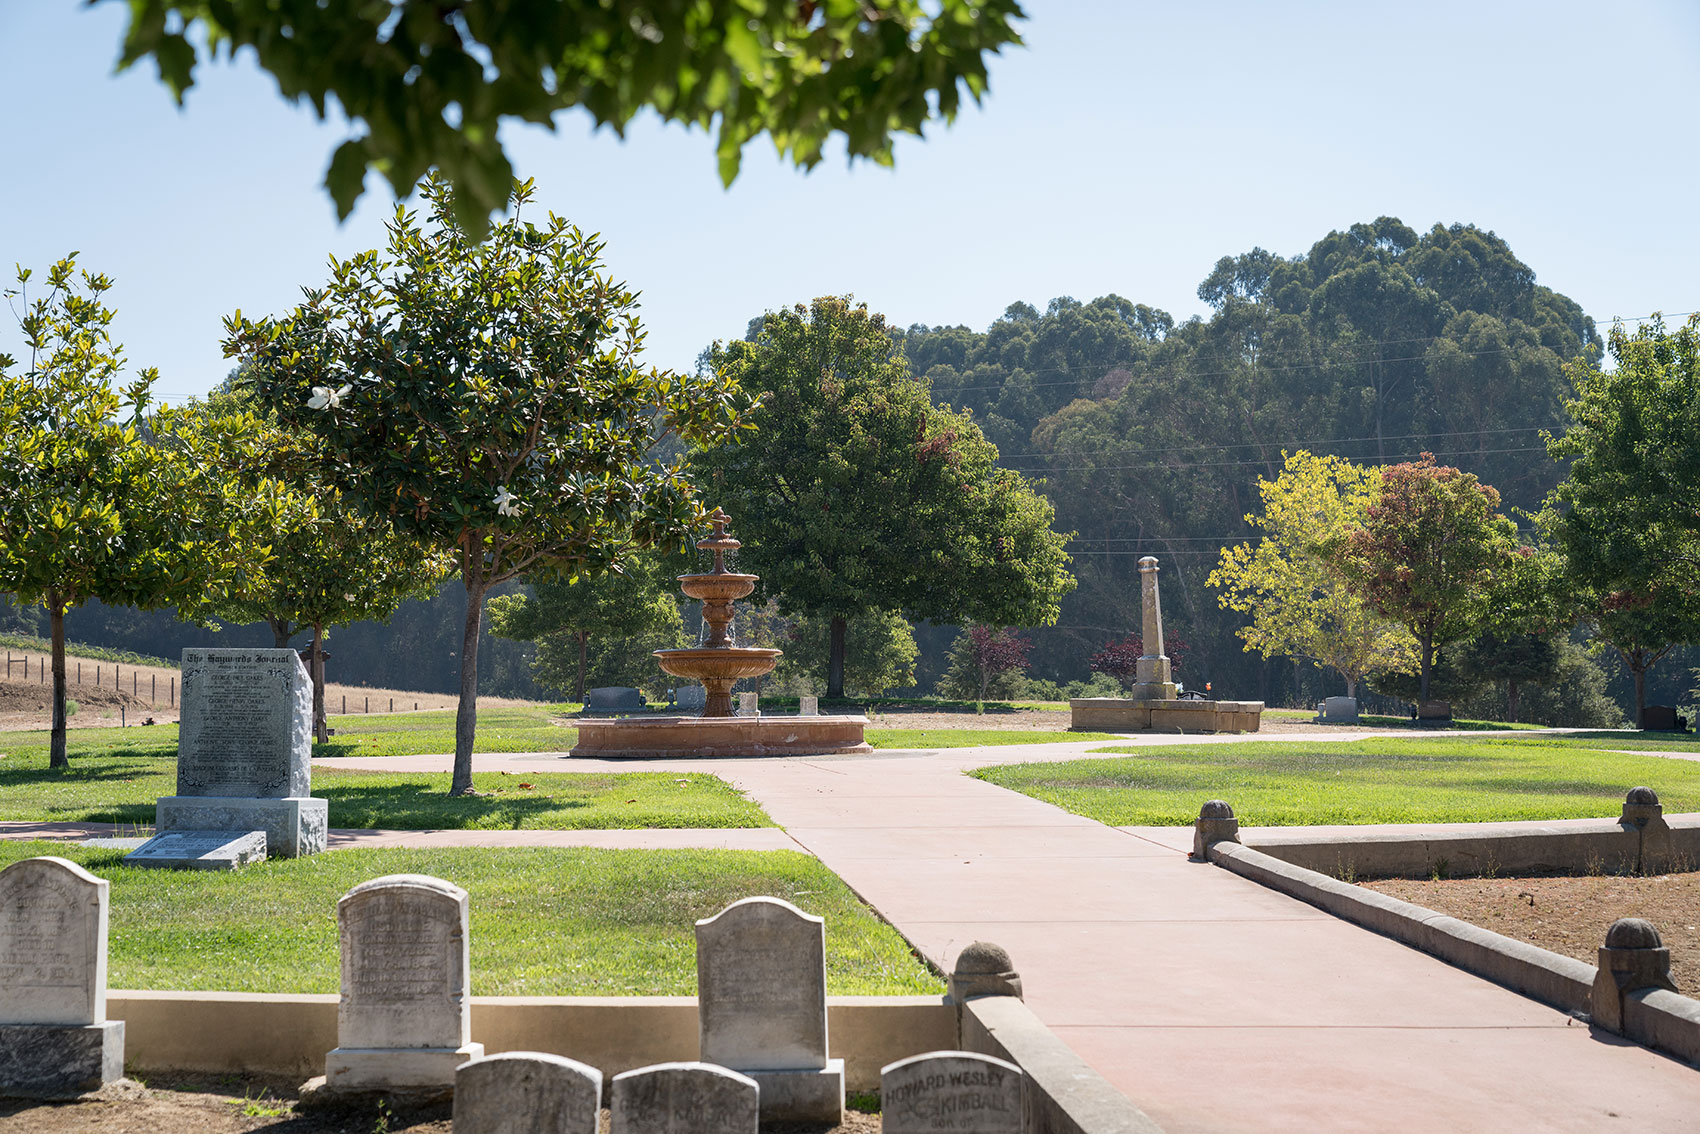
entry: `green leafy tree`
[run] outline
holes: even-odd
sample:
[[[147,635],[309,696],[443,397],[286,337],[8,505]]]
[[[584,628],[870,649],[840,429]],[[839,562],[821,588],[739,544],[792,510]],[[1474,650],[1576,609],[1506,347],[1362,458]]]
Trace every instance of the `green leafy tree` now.
[[[653,685],[662,674],[650,651],[684,645],[683,626],[671,579],[657,558],[645,555],[617,570],[580,574],[575,578],[543,577],[533,582],[533,594],[518,594],[492,599],[489,606],[493,634],[514,640],[539,642],[533,673],[541,684],[572,690],[573,700],[584,703],[587,673],[609,684]]]
[[[276,514],[275,486],[263,481],[238,494],[221,475],[220,455],[253,455],[239,426],[203,413],[163,409],[149,414],[156,371],[147,368],[123,389],[113,388],[125,366],[122,346],[110,337],[113,311],[103,302],[112,280],[77,268],[73,255],[54,264],[47,273],[45,294],[30,298],[31,270],[20,268],[8,298],[23,306],[18,320],[28,358],[0,355],[0,587],[24,604],[45,606],[50,620],[52,687],[50,767],[68,767],[64,618],[68,611],[91,599],[143,608],[199,603],[226,586],[242,588],[261,576],[270,552],[255,536]]]
[[[855,634],[846,637],[844,661],[844,687],[854,694],[877,696],[914,685],[918,648],[911,625],[898,611],[873,611],[857,619]],[[751,640],[785,650],[774,675],[782,681],[801,678],[812,689],[824,688],[827,683],[831,633],[831,618],[805,614],[797,617],[781,617],[773,628]],[[756,620],[746,616],[739,623],[746,628]]]
[[[466,595],[452,794],[469,792],[476,716],[478,642],[485,596],[493,586],[515,577],[603,570],[629,548],[682,544],[703,511],[679,459],[656,454],[657,433],[675,433],[688,444],[712,444],[731,435],[748,403],[732,384],[713,375],[685,377],[638,368],[641,335],[633,293],[600,271],[601,244],[556,215],[540,226],[519,218],[533,191],[529,182],[513,188],[513,214],[479,244],[453,223],[453,194],[435,178],[424,188],[432,223],[422,229],[413,213],[399,210],[389,229],[388,256],[370,251],[333,264],[333,280],[282,320],[227,319],[226,353],[243,358],[257,400],[287,428],[311,431],[325,452],[324,479],[362,509],[388,518],[403,535],[453,552]]]
[[[1416,638],[1420,663],[1419,699],[1428,701],[1436,648],[1472,635],[1489,622],[1491,589],[1504,577],[1518,546],[1515,525],[1498,512],[1499,493],[1470,474],[1435,463],[1431,453],[1422,459],[1381,469],[1380,491],[1362,519],[1330,544],[1330,552],[1347,580],[1381,616],[1398,621]]]
[[[938,622],[1028,626],[1055,622],[1061,598],[1073,585],[1063,536],[1052,530],[1053,508],[1020,474],[997,466],[997,452],[967,415],[931,403],[925,386],[912,378],[883,318],[843,298],[826,298],[766,315],[755,340],[714,345],[708,357],[713,368],[763,399],[749,420],[759,430],[757,442],[708,450],[692,462],[736,521],[743,543],[739,568],[762,576],[762,586],[787,612],[812,614],[831,621],[827,696],[843,696],[846,630],[851,620],[880,610]]]
[[[1280,476],[1259,482],[1263,512],[1245,516],[1246,522],[1261,533],[1261,539],[1226,548],[1206,583],[1221,590],[1220,605],[1251,615],[1251,624],[1237,631],[1248,649],[1265,655],[1303,657],[1338,671],[1346,681],[1346,696],[1356,697],[1358,683],[1371,671],[1407,668],[1416,663],[1416,641],[1406,629],[1369,608],[1324,550],[1367,516],[1381,479],[1380,470],[1302,450],[1287,456]]]
[[[1630,334],[1620,323],[1612,328],[1607,341],[1616,366],[1604,372],[1583,359],[1566,368],[1577,395],[1566,403],[1573,425],[1548,445],[1554,458],[1571,460],[1569,475],[1554,491],[1542,520],[1563,552],[1571,580],[1604,639],[1615,648],[1634,677],[1636,723],[1645,708],[1645,673],[1675,646],[1700,639],[1700,476],[1700,315],[1673,332],[1655,317]]]
[[[517,120],[550,127],[558,110],[578,108],[619,132],[643,109],[670,121],[716,130],[720,175],[731,183],[745,143],[766,132],[782,155],[808,169],[819,163],[829,137],[842,136],[849,155],[891,164],[894,133],[918,134],[932,118],[954,119],[965,93],[978,104],[987,89],[987,56],[1021,41],[1013,25],[1025,16],[1015,0],[700,0],[691,4],[570,0],[541,5],[524,0],[400,0],[362,4],[293,0],[132,0],[119,68],[152,57],[169,91],[181,102],[200,59],[250,49],[287,99],[309,101],[322,119],[334,103],[356,130],[331,159],[325,185],[345,217],[360,195],[367,170],[378,170],[403,197],[432,165],[455,187],[459,215],[470,231],[482,232],[489,213],[505,204],[513,171],[500,139],[502,125]]]
[[[1489,623],[1482,633],[1462,646],[1460,670],[1474,678],[1506,685],[1506,721],[1520,721],[1522,685],[1554,681],[1565,658],[1562,640],[1576,621],[1573,589],[1566,578],[1564,557],[1555,551],[1524,546],[1509,560],[1490,597]]]

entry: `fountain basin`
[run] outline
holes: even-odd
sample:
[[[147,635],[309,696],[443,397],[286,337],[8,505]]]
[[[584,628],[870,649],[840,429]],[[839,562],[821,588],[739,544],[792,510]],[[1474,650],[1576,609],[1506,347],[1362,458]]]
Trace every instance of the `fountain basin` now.
[[[747,597],[754,589],[759,576],[726,572],[677,576],[682,592],[692,599],[709,602],[730,602]]]
[[[874,750],[863,738],[868,721],[864,716],[785,716],[741,717],[630,717],[615,719],[582,719],[576,722],[578,742],[569,755],[576,757],[606,757],[659,759],[841,755],[864,755]]]

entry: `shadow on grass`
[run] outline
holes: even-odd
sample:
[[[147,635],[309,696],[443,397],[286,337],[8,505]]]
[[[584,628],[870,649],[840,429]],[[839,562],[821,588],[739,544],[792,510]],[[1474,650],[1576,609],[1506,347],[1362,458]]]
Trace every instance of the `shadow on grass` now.
[[[316,784],[314,794],[329,800],[332,826],[346,828],[433,829],[490,829],[494,826],[522,829],[530,819],[553,812],[583,809],[594,806],[586,800],[545,795],[487,794],[451,797],[447,792],[449,777],[443,776],[440,784],[413,783],[366,785],[325,777]]]

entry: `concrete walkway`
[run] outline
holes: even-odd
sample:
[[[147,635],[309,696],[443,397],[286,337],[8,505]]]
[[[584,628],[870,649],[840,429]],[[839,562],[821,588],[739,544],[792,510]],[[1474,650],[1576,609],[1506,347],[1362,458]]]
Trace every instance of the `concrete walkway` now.
[[[1186,831],[1143,832],[1110,828],[963,775],[964,769],[1019,760],[1069,760],[1104,741],[834,758],[701,761],[601,761],[527,755],[477,757],[477,768],[537,771],[712,770],[745,791],[943,969],[974,939],[992,940],[1011,950],[1035,1012],[1103,1075],[1170,1131],[1595,1131],[1620,1121],[1658,1132],[1700,1130],[1700,1071],[1611,1036],[1470,974],[1209,865],[1188,861]],[[340,767],[446,769],[446,757],[334,761]],[[1147,736],[1141,745],[1201,740]],[[1347,739],[1337,729],[1315,739]]]

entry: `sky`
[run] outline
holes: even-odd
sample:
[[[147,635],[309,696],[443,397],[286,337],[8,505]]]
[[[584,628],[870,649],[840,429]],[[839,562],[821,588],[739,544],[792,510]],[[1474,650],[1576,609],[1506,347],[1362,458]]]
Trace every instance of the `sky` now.
[[[1205,311],[1195,289],[1217,259],[1259,246],[1291,257],[1333,230],[1388,214],[1419,230],[1464,221],[1498,232],[1544,284],[1572,297],[1599,321],[1700,309],[1699,155],[1690,120],[1700,101],[1700,5],[1688,0],[1400,3],[1137,3],[1132,0],[1028,0],[1022,46],[994,59],[986,103],[899,145],[893,170],[832,156],[808,174],[780,162],[766,141],[752,142],[733,187],[720,186],[710,135],[643,118],[620,139],[569,110],[552,131],[515,125],[502,134],[520,175],[537,179],[537,203],[606,238],[608,268],[641,294],[649,363],[685,370],[711,341],[739,337],[753,315],[825,294],[852,294],[897,324],[989,326],[1011,302],[1116,294],[1187,317]],[[211,389],[232,367],[219,348],[225,315],[281,314],[328,277],[328,258],[381,246],[395,199],[376,176],[350,219],[340,225],[320,182],[347,124],[285,101],[248,55],[204,66],[180,110],[147,64],[113,74],[128,6],[113,0],[0,0],[0,86],[7,109],[0,131],[0,264],[44,268],[67,253],[117,281],[108,297],[131,365],[160,368],[158,392],[173,401]],[[0,351],[18,352],[16,323],[0,310]]]

